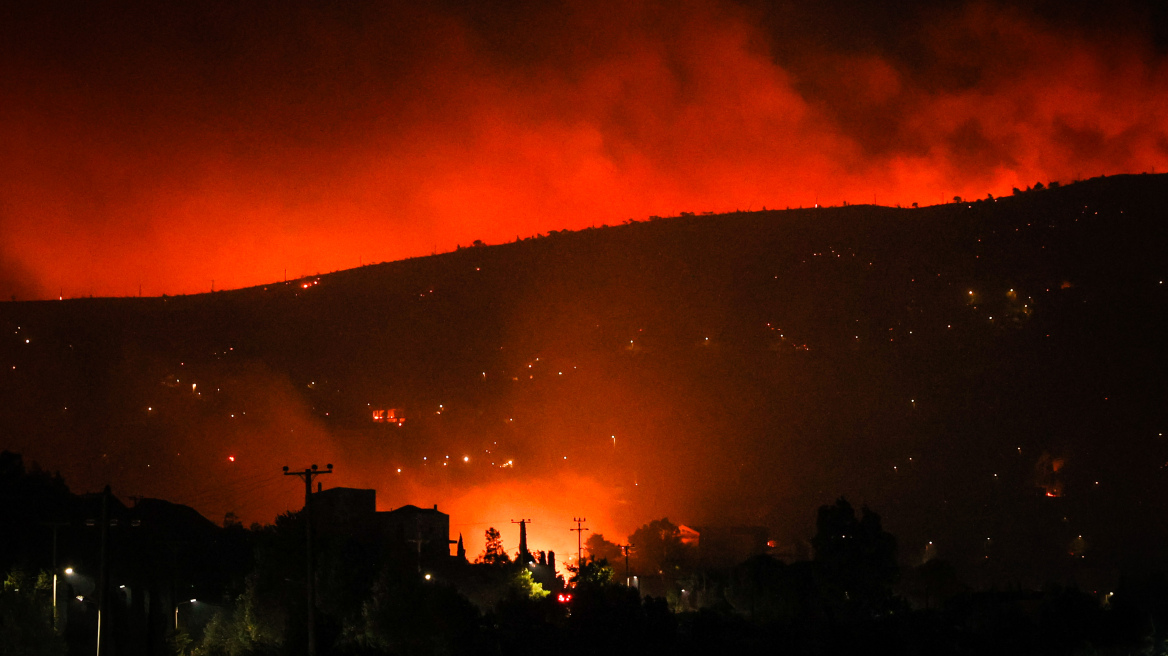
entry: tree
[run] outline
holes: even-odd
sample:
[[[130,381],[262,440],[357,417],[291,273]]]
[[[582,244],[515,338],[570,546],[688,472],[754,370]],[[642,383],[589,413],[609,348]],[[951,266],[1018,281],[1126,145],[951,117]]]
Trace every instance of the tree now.
[[[502,544],[501,535],[499,531],[493,527],[489,527],[485,532],[485,549],[475,562],[499,565],[510,563],[511,560]]]
[[[638,529],[630,537],[630,542],[636,546],[633,555],[637,571],[645,575],[660,574],[678,574],[690,561],[690,548],[681,542],[679,528],[667,518],[652,521]]]
[[[416,575],[406,576],[387,567],[374,583],[360,615],[352,625],[344,628],[339,652],[353,654],[461,654],[472,653],[480,623],[480,614],[472,603],[450,586],[434,581],[427,581]]]
[[[606,559],[599,559],[592,557],[587,559],[578,567],[568,566],[568,570],[572,573],[570,580],[578,590],[589,588],[601,588],[615,584],[615,572]]]
[[[217,656],[221,655],[234,656],[277,651],[283,645],[285,615],[274,608],[272,604],[265,604],[257,597],[256,584],[257,578],[254,574],[248,577],[245,591],[237,597],[232,607],[218,609],[204,628],[201,644],[193,653],[197,655]]]
[[[612,568],[603,560],[587,559],[577,568],[573,568],[575,586],[569,615],[566,619],[567,628],[573,635],[586,636],[589,642],[587,653],[615,654],[631,654],[670,653],[678,650],[668,649],[666,631],[648,621],[638,590],[616,583]],[[663,602],[654,608],[664,611],[658,617],[668,615]]]
[[[585,546],[589,555],[595,560],[606,560],[613,563],[623,560],[623,552],[620,546],[605,539],[603,535],[598,533],[594,533],[589,536],[585,542]]]
[[[731,570],[724,598],[736,609],[754,620],[763,622],[792,621],[797,618],[808,619],[808,600],[814,598],[815,582],[808,561],[801,561],[788,565],[768,555],[760,554],[748,559]]]
[[[896,545],[894,536],[882,530],[880,516],[863,506],[858,520],[851,505],[842,496],[835,504],[820,507],[817,519],[817,532],[812,541],[814,560],[821,589],[829,605],[868,615],[879,613],[887,609],[892,599],[892,585],[897,579]]]
[[[955,568],[942,558],[933,558],[918,566],[907,570],[898,586],[902,595],[917,606],[927,609],[940,607],[943,602],[961,592],[963,588]]]
[[[520,599],[533,600],[538,600],[546,597],[550,594],[540,583],[536,581],[526,566],[510,578],[509,585],[509,594]]]
[[[14,569],[7,576],[0,591],[0,656],[14,655],[27,656],[57,656],[65,654],[66,646],[53,628],[51,593],[51,578],[45,571],[35,575],[20,569]]]

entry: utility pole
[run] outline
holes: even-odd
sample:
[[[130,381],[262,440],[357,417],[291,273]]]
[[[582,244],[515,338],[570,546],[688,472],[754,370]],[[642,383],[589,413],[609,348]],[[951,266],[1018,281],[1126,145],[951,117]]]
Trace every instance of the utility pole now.
[[[634,546],[630,544],[620,545],[618,546],[623,550],[625,561],[626,587],[630,587],[630,582],[629,555],[630,551],[634,549]]]
[[[286,476],[291,475],[301,477],[305,484],[305,500],[304,511],[306,522],[306,569],[307,573],[306,586],[307,602],[308,656],[315,656],[316,652],[315,629],[315,588],[312,545],[313,521],[311,510],[312,484],[314,476],[332,473],[333,464],[326,464],[326,471],[318,471],[318,466],[314,464],[300,472],[290,472],[288,466],[283,466],[283,472]]]
[[[514,524],[519,524],[520,528],[519,553],[519,559],[525,564],[534,560],[530,555],[527,543],[527,539],[526,524],[533,521],[530,519],[521,519],[519,520],[509,520]]]
[[[577,523],[577,528],[569,530],[578,533],[578,552],[577,567],[579,568],[583,566],[582,555],[582,532],[589,530],[587,527],[582,527],[582,523],[587,519],[582,517],[578,518],[573,517],[573,521]]]
[[[110,487],[107,483],[102,492],[100,526],[99,577],[95,590],[97,598],[96,647],[96,656],[100,656],[102,643],[102,628],[108,593],[109,581],[109,538],[109,530],[111,526],[118,526],[118,519],[110,519],[110,502],[113,497]],[[86,526],[94,525],[94,520],[86,519]],[[139,524],[138,520],[131,520],[130,525],[135,527]]]

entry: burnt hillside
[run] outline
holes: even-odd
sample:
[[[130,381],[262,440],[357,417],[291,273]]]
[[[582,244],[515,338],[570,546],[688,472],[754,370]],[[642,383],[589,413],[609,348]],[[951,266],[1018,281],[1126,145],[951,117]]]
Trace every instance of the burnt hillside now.
[[[949,558],[1013,578],[1040,566],[1064,572],[1149,558],[1168,536],[1165,326],[1168,176],[1114,176],[1004,198],[913,209],[862,206],[691,216],[564,233],[233,291],[178,297],[0,303],[0,443],[64,475],[73,489],[92,490],[109,481],[119,493],[166,497],[218,518],[228,509],[261,521],[298,504],[295,486],[278,479],[280,465],[335,461],[347,484],[378,487],[382,498],[401,504],[408,493],[427,489],[435,500],[476,487],[547,480],[568,471],[608,489],[613,523],[625,527],[664,514],[684,522],[763,524],[785,539],[808,535],[809,509],[843,494],[880,511],[909,563],[933,540]],[[372,421],[373,412],[389,408],[406,418],[403,424]],[[564,499],[562,507],[586,509],[588,500]]]

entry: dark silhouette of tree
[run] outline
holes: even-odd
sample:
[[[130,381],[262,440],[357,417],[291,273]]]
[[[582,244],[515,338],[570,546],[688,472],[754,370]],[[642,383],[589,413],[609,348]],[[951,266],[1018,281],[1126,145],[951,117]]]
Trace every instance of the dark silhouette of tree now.
[[[18,566],[51,567],[51,532],[40,523],[49,520],[60,520],[69,515],[76,502],[61,477],[41,470],[35,462],[26,470],[22,455],[4,450],[0,454],[0,526],[7,536],[22,536],[20,540],[8,539],[0,540],[0,574]]]
[[[821,589],[828,607],[868,616],[881,613],[889,608],[892,600],[892,586],[897,578],[896,545],[894,536],[882,530],[880,516],[863,506],[859,519],[849,503],[842,497],[834,504],[820,507],[817,519],[817,533],[813,538],[814,562]]]
[[[472,653],[479,627],[479,611],[452,587],[435,581],[426,581],[416,575],[402,576],[388,569],[374,584],[370,595],[365,602],[360,622],[346,630],[353,647],[348,653],[443,654]]]
[[[607,560],[615,566],[620,563],[623,568],[623,551],[618,545],[609,541],[601,534],[594,533],[589,536],[585,542],[585,548],[590,557],[595,560]]]
[[[672,606],[680,608],[684,594],[681,590],[694,587],[691,578],[697,560],[694,548],[682,542],[679,527],[665,518],[647,523],[629,537],[630,543],[636,545],[636,549],[631,552],[630,567],[637,575],[642,594],[667,598]]]
[[[632,551],[634,565],[638,572],[648,575],[656,574],[677,575],[692,562],[691,549],[680,541],[680,529],[667,518],[652,521],[638,529],[630,537],[630,543],[637,545],[636,550]]]
[[[489,527],[485,532],[485,550],[479,557],[476,562],[498,565],[508,564],[512,561],[503,546],[500,532],[493,527]]]
[[[617,584],[614,570],[607,560],[591,557],[586,559],[579,567],[567,566],[571,575],[568,581],[573,584],[578,591],[585,588],[598,588]]]
[[[51,593],[51,575],[44,571],[34,574],[21,568],[10,571],[0,588],[0,654],[19,654],[23,656],[62,656],[67,652],[65,643],[53,628]]]
[[[617,582],[613,569],[606,560],[586,559],[579,568],[569,568],[574,574],[572,579],[577,585],[572,590],[571,612],[565,625],[573,635],[587,636],[590,643],[588,651],[579,653],[628,653],[632,654],[665,653],[675,631],[666,604],[648,599],[643,603],[636,589],[627,587]]]
[[[898,586],[901,593],[916,607],[927,609],[935,609],[940,607],[944,601],[963,591],[964,587],[959,578],[956,570],[950,562],[940,558],[932,558],[926,562],[905,572]]]
[[[757,622],[789,622],[807,618],[815,596],[816,584],[809,562],[801,561],[788,565],[768,555],[757,555],[740,564],[731,571],[725,594],[726,600],[736,611]]]

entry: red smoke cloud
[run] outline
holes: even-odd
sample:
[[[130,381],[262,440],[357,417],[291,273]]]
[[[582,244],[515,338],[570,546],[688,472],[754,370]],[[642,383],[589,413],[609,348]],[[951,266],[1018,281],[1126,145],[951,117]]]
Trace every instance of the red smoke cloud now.
[[[0,104],[0,293],[31,296],[187,293],[255,284],[279,279],[448,250],[479,238],[491,244],[552,229],[575,228],[656,214],[841,203],[930,204],[953,198],[1008,194],[1015,185],[1168,167],[1168,69],[1144,34],[1049,23],[1030,13],[981,3],[905,23],[904,52],[876,46],[837,48],[806,35],[798,24],[774,28],[750,8],[714,1],[665,7],[652,3],[584,3],[483,17],[470,10],[293,8],[108,10],[9,10],[0,78],[8,91]]]

